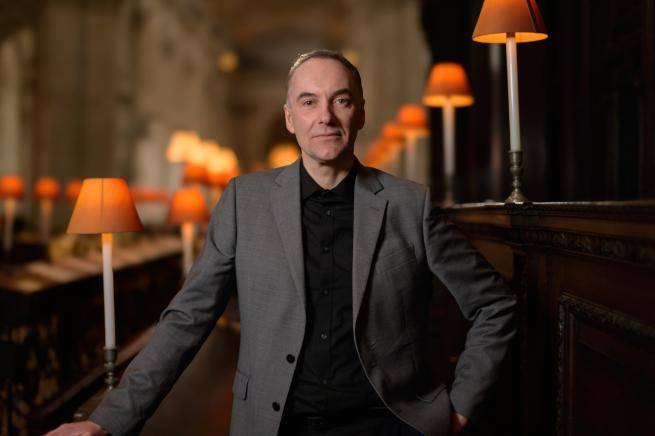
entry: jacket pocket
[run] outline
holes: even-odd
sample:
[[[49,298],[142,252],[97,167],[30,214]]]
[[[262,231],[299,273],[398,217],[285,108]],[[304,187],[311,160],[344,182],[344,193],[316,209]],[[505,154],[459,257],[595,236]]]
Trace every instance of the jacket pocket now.
[[[234,397],[243,400],[245,400],[247,396],[247,391],[249,379],[249,376],[248,376],[237,369],[234,381],[232,390]]]

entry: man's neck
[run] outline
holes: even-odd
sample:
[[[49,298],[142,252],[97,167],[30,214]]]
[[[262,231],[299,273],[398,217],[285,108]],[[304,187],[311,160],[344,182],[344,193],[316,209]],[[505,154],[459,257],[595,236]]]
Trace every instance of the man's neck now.
[[[302,159],[302,164],[307,172],[316,183],[323,189],[331,189],[337,186],[348,174],[354,163],[354,156],[351,156],[338,162],[324,163],[317,162],[312,159],[306,158]]]

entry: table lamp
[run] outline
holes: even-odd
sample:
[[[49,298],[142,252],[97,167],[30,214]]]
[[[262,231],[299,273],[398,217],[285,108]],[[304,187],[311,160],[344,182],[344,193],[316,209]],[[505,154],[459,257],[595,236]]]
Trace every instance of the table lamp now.
[[[66,200],[70,203],[74,204],[78,197],[81,190],[82,184],[81,180],[74,179],[70,181],[66,184],[65,190],[65,194]]]
[[[425,166],[419,170],[420,159],[418,159],[418,146],[419,139],[429,137],[429,132],[426,112],[421,106],[413,104],[405,104],[399,109],[396,120],[401,129],[404,133],[406,141],[405,154],[405,175],[415,174],[414,180],[427,185],[427,170]],[[429,157],[423,156],[423,165],[429,162]]]
[[[221,196],[230,179],[239,174],[239,168],[238,159],[233,149],[226,147],[221,147],[217,148],[212,148],[212,152],[208,154],[206,164],[207,174],[207,178],[211,193],[211,204],[213,205],[217,203]]]
[[[24,193],[24,184],[21,178],[15,175],[8,175],[2,177],[0,180],[0,197],[4,199],[4,219],[3,250],[5,255],[8,256],[11,250],[13,241],[13,225],[15,217],[17,202],[17,200],[22,198]]]
[[[381,133],[381,140],[378,145],[384,150],[384,162],[387,166],[387,170],[391,173],[399,176],[403,170],[401,163],[398,157],[399,152],[405,147],[405,136],[399,124],[393,121],[389,121],[383,125]],[[404,174],[405,178],[409,176],[408,174]]]
[[[186,162],[188,161],[193,150],[200,145],[200,138],[196,132],[180,130],[173,133],[166,150],[166,156],[169,162],[175,163]]]
[[[528,201],[521,191],[522,153],[520,130],[517,53],[516,43],[530,42],[542,40],[548,37],[541,15],[535,0],[485,0],[482,7],[473,35],[473,40],[477,42],[506,44],[506,54],[510,128],[510,159],[513,191],[505,202],[510,203],[522,203]]]
[[[188,273],[193,263],[193,242],[195,237],[196,227],[196,223],[208,221],[209,213],[202,193],[197,188],[181,188],[174,194],[172,199],[168,217],[169,224],[181,226],[181,232],[183,248],[183,270],[185,277]]]
[[[143,228],[127,184],[124,179],[112,178],[93,178],[84,180],[68,226],[67,233],[80,234],[101,234],[102,246],[104,311],[105,331],[105,366],[107,373],[105,381],[108,389],[112,390],[116,383],[115,368],[117,353],[115,335],[114,291],[112,260],[112,234],[119,232],[139,231]]]
[[[39,201],[40,213],[40,234],[42,243],[46,243],[50,240],[53,206],[54,200],[58,198],[60,194],[60,184],[56,179],[49,177],[42,177],[37,180],[34,189],[34,197]]]
[[[423,98],[423,103],[428,107],[442,107],[443,141],[443,152],[445,191],[444,206],[451,206],[454,202],[455,148],[455,108],[473,105],[474,101],[466,71],[460,64],[452,62],[438,63],[432,67]]]

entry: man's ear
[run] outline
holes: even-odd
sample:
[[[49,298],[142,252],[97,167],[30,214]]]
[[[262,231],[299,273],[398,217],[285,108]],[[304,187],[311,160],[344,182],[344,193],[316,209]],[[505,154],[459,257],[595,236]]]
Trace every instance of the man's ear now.
[[[294,129],[290,111],[288,107],[288,104],[284,104],[283,108],[285,117],[285,124],[287,129],[291,134],[295,134],[295,129]]]

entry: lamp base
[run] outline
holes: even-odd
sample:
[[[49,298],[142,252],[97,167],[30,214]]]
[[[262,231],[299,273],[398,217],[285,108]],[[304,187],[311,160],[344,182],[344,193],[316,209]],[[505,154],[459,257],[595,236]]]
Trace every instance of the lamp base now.
[[[115,373],[116,369],[117,350],[114,346],[114,348],[104,348],[105,352],[105,365],[106,375],[105,382],[107,390],[111,390],[116,386],[117,380]]]
[[[505,201],[506,204],[518,204],[528,202],[527,198],[524,195],[521,190],[521,176],[523,171],[522,160],[522,151],[510,151],[510,171],[512,175],[512,183],[513,191]]]

